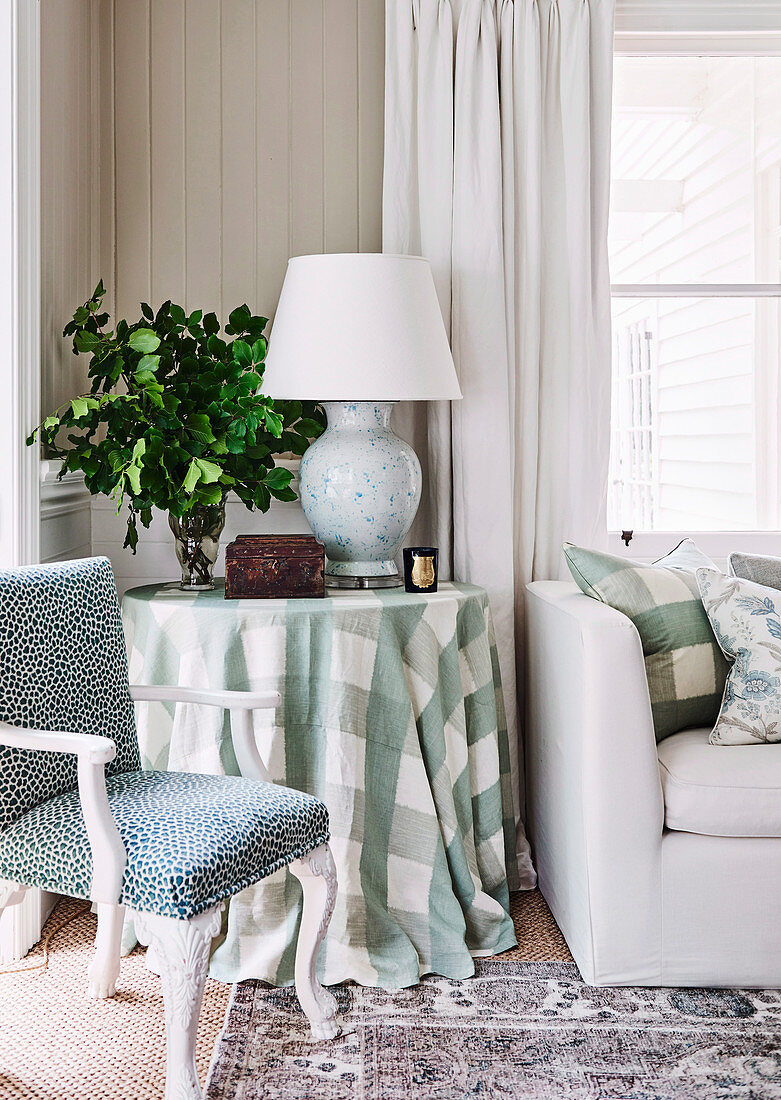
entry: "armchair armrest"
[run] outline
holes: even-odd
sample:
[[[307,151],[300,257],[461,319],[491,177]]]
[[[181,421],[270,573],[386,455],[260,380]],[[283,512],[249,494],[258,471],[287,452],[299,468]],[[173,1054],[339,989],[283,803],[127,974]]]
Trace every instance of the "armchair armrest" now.
[[[74,754],[85,759],[91,764],[107,764],[116,757],[116,748],[113,740],[101,736],[68,732],[50,732],[12,726],[0,722],[0,745],[13,748]]]
[[[95,902],[116,905],[121,895],[122,883],[126,861],[126,850],[110,810],[106,789],[104,767],[116,757],[116,747],[112,739],[101,736],[70,732],[51,732],[11,726],[0,722],[0,745],[27,750],[75,754],[77,759],[78,792],[92,856],[93,868],[90,898]]]
[[[251,711],[257,709],[271,709],[281,704],[281,694],[275,691],[257,692],[224,690],[196,689],[179,685],[130,685],[130,696],[133,701],[170,701],[209,705],[225,709]]]
[[[281,694],[276,691],[260,692],[196,689],[178,685],[165,686],[133,685],[129,688],[132,701],[173,701],[214,706],[230,710],[233,746],[240,772],[243,777],[271,783],[272,779],[259,751],[254,734],[251,712],[257,709],[269,709],[281,705]]]

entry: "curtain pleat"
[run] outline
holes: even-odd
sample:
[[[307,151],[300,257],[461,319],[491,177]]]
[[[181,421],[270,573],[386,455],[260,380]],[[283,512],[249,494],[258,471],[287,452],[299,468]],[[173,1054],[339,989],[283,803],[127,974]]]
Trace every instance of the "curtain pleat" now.
[[[610,337],[607,241],[613,0],[386,0],[386,124],[383,250],[426,255],[430,259],[464,397],[451,405],[410,405],[399,410],[398,428],[424,457],[427,490],[412,537],[434,538],[456,578],[484,585],[490,594],[507,704],[518,824],[518,861],[522,886],[531,887],[535,878],[523,829],[523,759],[518,717],[523,676],[523,610],[525,585],[531,580],[562,575],[561,544],[567,538],[590,545],[604,544],[610,401]]]
[[[430,261],[446,328],[450,336],[452,207],[453,203],[453,21],[450,0],[409,0],[388,6],[386,16],[386,85],[385,162],[400,166],[386,181],[383,191],[383,225],[392,226],[393,247],[384,246],[385,251],[426,256]],[[440,567],[443,580],[452,577],[452,495],[451,408],[449,402],[434,402],[425,407],[404,403],[394,411],[394,428],[415,447],[423,468],[424,488],[419,516],[409,535],[410,542],[433,542],[441,548]]]

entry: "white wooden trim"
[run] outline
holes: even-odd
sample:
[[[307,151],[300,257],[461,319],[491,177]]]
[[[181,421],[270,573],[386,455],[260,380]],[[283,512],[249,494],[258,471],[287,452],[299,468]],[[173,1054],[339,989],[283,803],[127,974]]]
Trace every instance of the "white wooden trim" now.
[[[0,390],[4,399],[4,421],[0,441],[0,566],[11,566],[36,562],[39,556],[39,455],[37,447],[26,448],[25,439],[39,419],[40,397],[40,33],[38,0],[0,0],[0,334]],[[21,902],[7,910],[0,919],[0,961],[21,959],[40,937],[46,901],[40,890],[28,890]]]
[[[27,889],[21,901],[4,909],[0,915],[0,964],[5,964],[21,960],[35,943],[40,939],[41,931],[45,917],[44,905],[47,895],[36,889]]]
[[[611,296],[617,298],[670,298],[674,297],[695,298],[716,298],[735,297],[764,298],[781,297],[781,283],[734,283],[726,284],[704,283],[661,284],[647,283],[635,284],[611,284]]]
[[[58,475],[61,464],[59,461],[43,460],[40,464],[40,510],[42,519],[51,519],[77,511],[90,510],[91,496],[85,486],[83,474],[76,472],[68,472],[60,479]]]
[[[37,448],[24,446],[26,437],[39,418],[40,396],[40,46],[39,7],[37,0],[0,0],[0,199],[0,330],[4,337],[0,354],[0,389],[7,401],[4,429],[0,436],[0,468],[4,473],[0,487],[0,563],[7,566],[36,562],[39,554],[39,458]]]
[[[617,32],[614,39],[614,52],[618,55],[648,56],[652,55],[673,56],[705,55],[712,56],[775,56],[781,54],[781,33],[769,31],[761,35],[728,33],[704,35],[695,34],[645,33],[636,34]]]
[[[729,0],[617,0],[615,18],[615,52],[619,54],[650,55],[682,55],[703,54],[720,56],[771,55],[781,53],[781,5],[775,0],[749,0],[739,3]]]
[[[614,49],[617,54],[781,55],[781,4],[776,0],[755,0],[736,5],[730,0],[617,0]],[[629,547],[625,546],[617,532],[609,532],[611,552],[649,562],[662,556],[683,537],[691,533],[702,548],[722,565],[731,549],[750,549],[756,552],[781,556],[781,534],[773,532],[635,532]],[[781,298],[781,283],[715,284],[711,283],[665,284],[612,284],[611,297],[632,299],[679,298]]]
[[[763,35],[769,32],[781,33],[781,8],[776,0],[741,0],[740,4],[732,0],[616,0],[615,28],[618,35],[645,35],[652,34],[709,36],[714,35]]]
[[[620,532],[612,531],[608,533],[608,552],[613,555],[643,562],[652,562],[664,556],[683,538],[691,537],[700,549],[714,559],[718,565],[725,566],[729,553],[736,551],[781,557],[781,532],[763,531],[737,531],[733,532],[711,531],[634,531],[628,547],[622,541]]]
[[[40,562],[50,562],[87,556],[91,554],[91,523],[92,519],[91,496],[85,486],[83,474],[69,472],[59,481],[58,476],[61,465],[60,461],[44,460],[40,465]]]

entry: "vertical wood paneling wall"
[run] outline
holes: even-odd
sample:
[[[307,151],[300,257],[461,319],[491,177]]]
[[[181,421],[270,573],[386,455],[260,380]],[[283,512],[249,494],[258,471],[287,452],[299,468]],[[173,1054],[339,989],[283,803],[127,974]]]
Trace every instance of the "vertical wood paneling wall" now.
[[[41,0],[41,385],[42,411],[47,414],[61,402],[73,396],[84,384],[85,370],[62,337],[62,327],[75,308],[88,297],[97,281],[100,260],[99,179],[100,166],[99,95],[98,7],[90,0]]]
[[[110,4],[112,63],[114,186],[104,191],[103,204],[110,204],[115,234],[114,270],[104,276],[115,284],[118,313],[133,314],[142,299],[158,303],[170,297],[190,308],[213,308],[224,315],[243,300],[262,313],[272,315],[289,255],[307,252],[380,250],[383,125],[383,0],[115,0]]]
[[[221,317],[244,300],[258,312],[273,316],[288,257],[312,251],[380,251],[384,78],[384,0],[41,0],[43,40],[42,138],[43,186],[43,400],[46,411],[83,388],[85,369],[59,335],[66,319],[103,276],[111,315],[136,317],[142,300],[158,304],[169,297],[191,308],[215,309]],[[110,556],[120,587],[177,575],[172,543],[162,517],[142,536],[136,558],[121,549],[125,526],[108,501],[97,499],[91,509],[91,549]],[[76,545],[84,520],[52,500],[43,519],[52,557],[90,551]],[[232,504],[228,531],[306,530],[299,505],[279,506],[264,518]]]

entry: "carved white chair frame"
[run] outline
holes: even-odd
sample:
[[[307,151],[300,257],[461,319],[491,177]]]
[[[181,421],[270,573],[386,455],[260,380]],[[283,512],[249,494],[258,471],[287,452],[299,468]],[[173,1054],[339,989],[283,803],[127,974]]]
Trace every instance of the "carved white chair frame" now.
[[[19,728],[0,723],[0,745],[21,749],[76,754],[79,796],[93,861],[90,897],[98,912],[98,927],[94,958],[89,970],[88,994],[96,999],[114,996],[120,967],[120,949],[125,907],[119,903],[127,855],[109,806],[103,769],[117,755],[114,741],[102,736]],[[202,1100],[195,1061],[195,1039],[208,967],[211,942],[220,929],[222,903],[186,921],[135,910],[132,915],[139,940],[150,946],[160,970],[166,1017],[166,1100]],[[336,869],[327,842],[289,865],[292,873],[302,882],[303,908],[295,961],[295,986],[300,1003],[316,1039],[331,1039],[339,1033],[336,1000],[316,978],[315,965],[334,908],[337,886]],[[258,748],[253,729],[252,710],[279,706],[280,693],[199,690],[180,686],[130,686],[133,701],[182,702],[214,706],[230,710],[232,743],[242,777],[273,783]],[[0,880],[0,910],[20,902],[28,888],[25,884]]]

